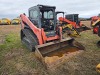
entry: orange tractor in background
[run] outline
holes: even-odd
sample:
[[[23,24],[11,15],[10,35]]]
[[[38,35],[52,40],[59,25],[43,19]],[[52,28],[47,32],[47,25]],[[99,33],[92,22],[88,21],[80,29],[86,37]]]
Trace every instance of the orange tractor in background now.
[[[68,14],[64,16],[66,17],[65,18],[61,17],[60,16],[59,20],[67,23],[68,24],[70,24],[79,32],[87,30],[90,30],[90,28],[89,28],[83,24],[82,24],[80,20],[79,22],[79,18],[78,15],[80,14]]]
[[[95,16],[91,17],[91,26],[93,27],[98,19],[100,19],[100,14],[97,15],[99,16]]]
[[[72,37],[79,37],[81,35],[79,33],[74,26],[74,24],[70,21],[67,20],[67,22],[65,21],[64,14],[66,12],[60,11],[56,11],[57,19],[57,20],[59,24],[62,28],[63,36],[64,34]],[[59,16],[59,14],[60,14],[60,15]],[[61,15],[62,15],[62,16],[61,17]]]
[[[99,18],[99,16],[95,16],[91,17],[91,26],[93,27],[94,22],[98,20]]]
[[[98,34],[99,27],[100,23],[99,25],[100,21],[100,16],[95,16],[91,17],[91,27],[93,27],[93,32],[94,34]]]
[[[34,51],[35,51],[35,53],[36,57],[44,63],[44,64],[49,65],[50,65],[50,64],[55,66],[56,65],[59,63],[63,62],[65,60],[64,57],[68,57],[67,53],[68,54],[70,55],[70,53],[81,52],[83,50],[85,50],[84,46],[82,45],[73,38],[69,37],[64,38],[62,34],[62,28],[59,24],[58,26],[56,15],[56,12],[55,11],[56,7],[54,6],[40,5],[36,5],[38,6],[34,6],[30,8],[29,9],[29,16],[28,18],[25,14],[21,14],[20,16],[21,20],[21,39],[22,43],[26,45],[29,50]],[[50,59],[52,60],[47,60]]]
[[[89,30],[91,29],[80,22],[82,21],[79,21],[79,17],[77,16],[80,14],[68,14],[64,16],[64,13],[63,11],[59,11],[55,13],[58,14],[56,15],[63,14],[63,16],[58,17],[58,20],[60,24],[61,22],[60,26],[61,25],[63,33],[67,33],[69,35],[73,37],[73,36],[77,37],[81,35],[79,33],[82,31]]]

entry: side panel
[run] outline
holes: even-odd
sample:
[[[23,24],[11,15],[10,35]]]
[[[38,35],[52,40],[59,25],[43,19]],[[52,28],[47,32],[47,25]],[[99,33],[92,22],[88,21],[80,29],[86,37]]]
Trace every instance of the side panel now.
[[[81,28],[74,22],[72,22],[67,19],[60,17],[59,16],[59,21],[64,21],[68,23],[73,25],[74,28]]]
[[[22,30],[24,27],[24,23],[28,25],[29,25],[29,26],[37,37],[38,39],[39,44],[43,44],[42,33],[41,34],[41,29],[37,28],[28,18],[29,17],[27,17],[23,14],[20,15],[21,19],[22,23],[21,21],[22,26]],[[44,34],[44,36],[45,36],[45,35]]]

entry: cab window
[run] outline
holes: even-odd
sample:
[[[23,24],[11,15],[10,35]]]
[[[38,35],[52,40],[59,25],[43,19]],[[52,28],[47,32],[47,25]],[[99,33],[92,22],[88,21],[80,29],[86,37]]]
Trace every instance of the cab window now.
[[[35,10],[36,11],[32,10],[30,12],[30,17],[33,18],[37,18],[38,16],[38,12]]]
[[[45,11],[44,14],[44,18],[47,19],[53,19],[53,11]]]

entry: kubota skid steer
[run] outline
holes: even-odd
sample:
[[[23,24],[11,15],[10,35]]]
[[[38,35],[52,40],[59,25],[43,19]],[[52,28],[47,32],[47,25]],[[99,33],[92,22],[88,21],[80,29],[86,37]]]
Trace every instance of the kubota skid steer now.
[[[53,66],[57,65],[65,60],[64,58],[68,56],[70,53],[79,52],[79,53],[83,51],[81,50],[85,50],[85,48],[79,43],[72,38],[69,37],[64,39],[62,37],[62,28],[56,24],[57,22],[56,17],[56,13],[55,11],[56,7],[54,6],[39,5],[29,8],[29,19],[25,14],[21,14],[20,16],[21,20],[21,39],[24,44],[32,51],[36,51],[35,52],[36,57],[40,60],[45,64],[46,64],[47,67],[50,67],[52,64]]]

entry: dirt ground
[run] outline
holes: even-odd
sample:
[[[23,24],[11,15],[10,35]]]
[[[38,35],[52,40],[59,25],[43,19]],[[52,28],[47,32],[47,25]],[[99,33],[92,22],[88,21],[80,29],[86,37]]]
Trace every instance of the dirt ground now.
[[[96,44],[99,39],[100,41],[100,37],[97,37],[99,36],[93,34],[91,30],[84,31],[80,33],[81,35],[81,37],[75,38],[76,40],[84,45],[86,49],[86,51],[81,54],[79,54],[67,60],[60,66],[55,69],[55,71],[51,71],[46,69],[40,61],[35,58],[34,53],[35,52],[31,52],[23,45],[22,44],[20,40],[20,25],[0,25],[0,75],[100,75],[100,74],[96,72],[95,68],[98,63],[100,63],[100,48],[97,47]],[[90,21],[85,21],[81,23],[83,23],[88,26],[90,27]]]
[[[89,27],[90,27],[91,21],[81,21],[82,23],[83,24]]]

